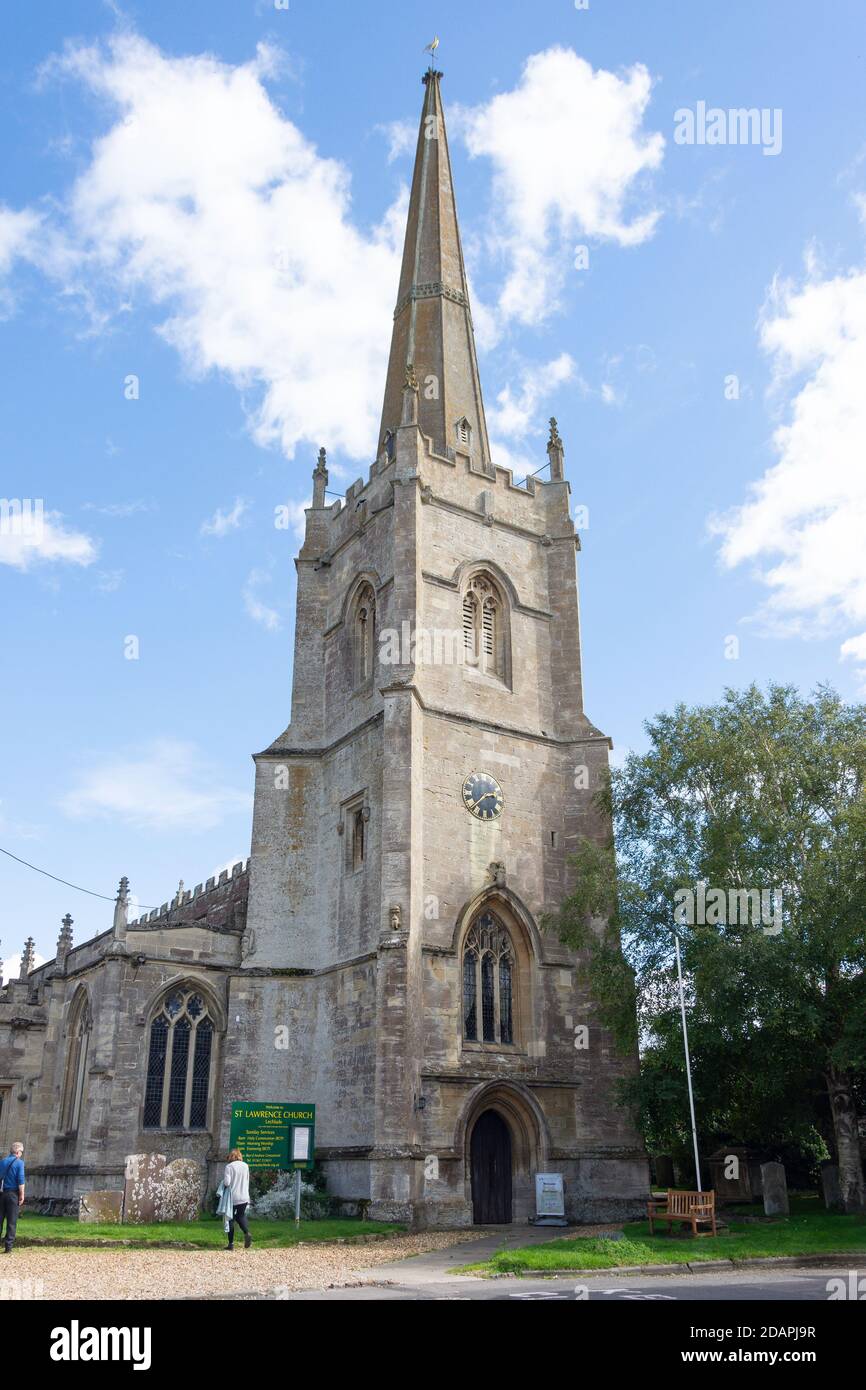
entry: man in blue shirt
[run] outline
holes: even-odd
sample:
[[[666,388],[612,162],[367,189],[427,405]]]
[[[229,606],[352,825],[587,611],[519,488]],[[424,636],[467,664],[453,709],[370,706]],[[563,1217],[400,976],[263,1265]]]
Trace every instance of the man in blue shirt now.
[[[11,1145],[10,1156],[0,1161],[0,1232],[5,1221],[5,1237],[4,1252],[9,1254],[12,1250],[16,1233],[18,1212],[24,1202],[25,1192],[25,1172],[23,1160],[23,1144],[17,1141]]]

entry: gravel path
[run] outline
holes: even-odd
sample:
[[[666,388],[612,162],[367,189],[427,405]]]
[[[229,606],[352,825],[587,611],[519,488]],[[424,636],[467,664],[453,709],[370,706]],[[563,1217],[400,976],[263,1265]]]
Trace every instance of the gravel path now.
[[[278,1297],[280,1290],[315,1289],[358,1282],[358,1271],[479,1238],[477,1230],[411,1234],[368,1245],[307,1245],[290,1248],[223,1251],[115,1250],[20,1247],[0,1263],[0,1298],[41,1298],[48,1300],[196,1298],[214,1294],[268,1293]]]

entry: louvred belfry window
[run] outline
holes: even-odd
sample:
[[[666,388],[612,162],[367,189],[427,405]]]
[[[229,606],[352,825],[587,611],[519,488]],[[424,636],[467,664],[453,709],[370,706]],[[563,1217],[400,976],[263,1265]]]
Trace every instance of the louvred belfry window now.
[[[477,659],[476,645],[477,607],[477,600],[474,594],[468,591],[463,600],[463,623],[464,647],[468,658],[473,664]]]
[[[194,990],[180,988],[169,993],[151,1025],[143,1120],[143,1128],[202,1129],[207,1127],[207,1111],[210,1088],[214,1025],[203,996]]]
[[[497,586],[485,575],[476,575],[470,580],[463,597],[462,610],[464,657],[467,662],[490,675],[505,679],[505,643],[504,604]]]
[[[514,952],[508,932],[496,916],[488,912],[479,917],[473,924],[465,940],[463,951],[463,1034],[467,1041],[512,1045],[514,1041],[513,1020],[513,996]]]

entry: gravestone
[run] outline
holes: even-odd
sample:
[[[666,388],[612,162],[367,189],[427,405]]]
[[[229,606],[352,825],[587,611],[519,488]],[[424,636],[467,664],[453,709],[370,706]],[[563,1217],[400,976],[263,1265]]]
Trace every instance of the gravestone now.
[[[820,1185],[825,1208],[830,1211],[843,1211],[843,1206],[838,1165],[830,1163],[823,1163],[820,1169]]]
[[[675,1180],[673,1158],[669,1155],[659,1155],[654,1158],[655,1180],[658,1188],[669,1189],[674,1188]]]
[[[752,1159],[750,1150],[744,1146],[721,1146],[708,1159],[712,1187],[720,1200],[748,1202],[757,1198],[762,1190],[758,1168]]]
[[[158,1220],[159,1191],[166,1162],[165,1155],[151,1153],[127,1155],[125,1161],[124,1220],[131,1224],[149,1224]]]
[[[123,1215],[123,1190],[97,1190],[82,1194],[79,1200],[78,1219],[80,1223],[92,1224],[99,1223],[121,1223]]]
[[[787,1216],[789,1212],[789,1206],[784,1166],[780,1163],[772,1162],[761,1165],[761,1174],[763,1191],[765,1216]]]
[[[156,1221],[192,1221],[198,1218],[202,1192],[202,1169],[199,1163],[190,1159],[180,1158],[168,1163],[163,1169],[157,1190],[156,1211]]]

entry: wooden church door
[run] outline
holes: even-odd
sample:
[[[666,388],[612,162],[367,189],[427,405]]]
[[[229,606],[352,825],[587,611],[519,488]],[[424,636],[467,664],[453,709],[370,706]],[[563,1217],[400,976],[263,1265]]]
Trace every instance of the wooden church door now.
[[[473,1129],[471,1141],[471,1175],[473,1210],[474,1224],[506,1224],[512,1222],[512,1165],[511,1136],[507,1125],[497,1112],[488,1109],[479,1117]]]

